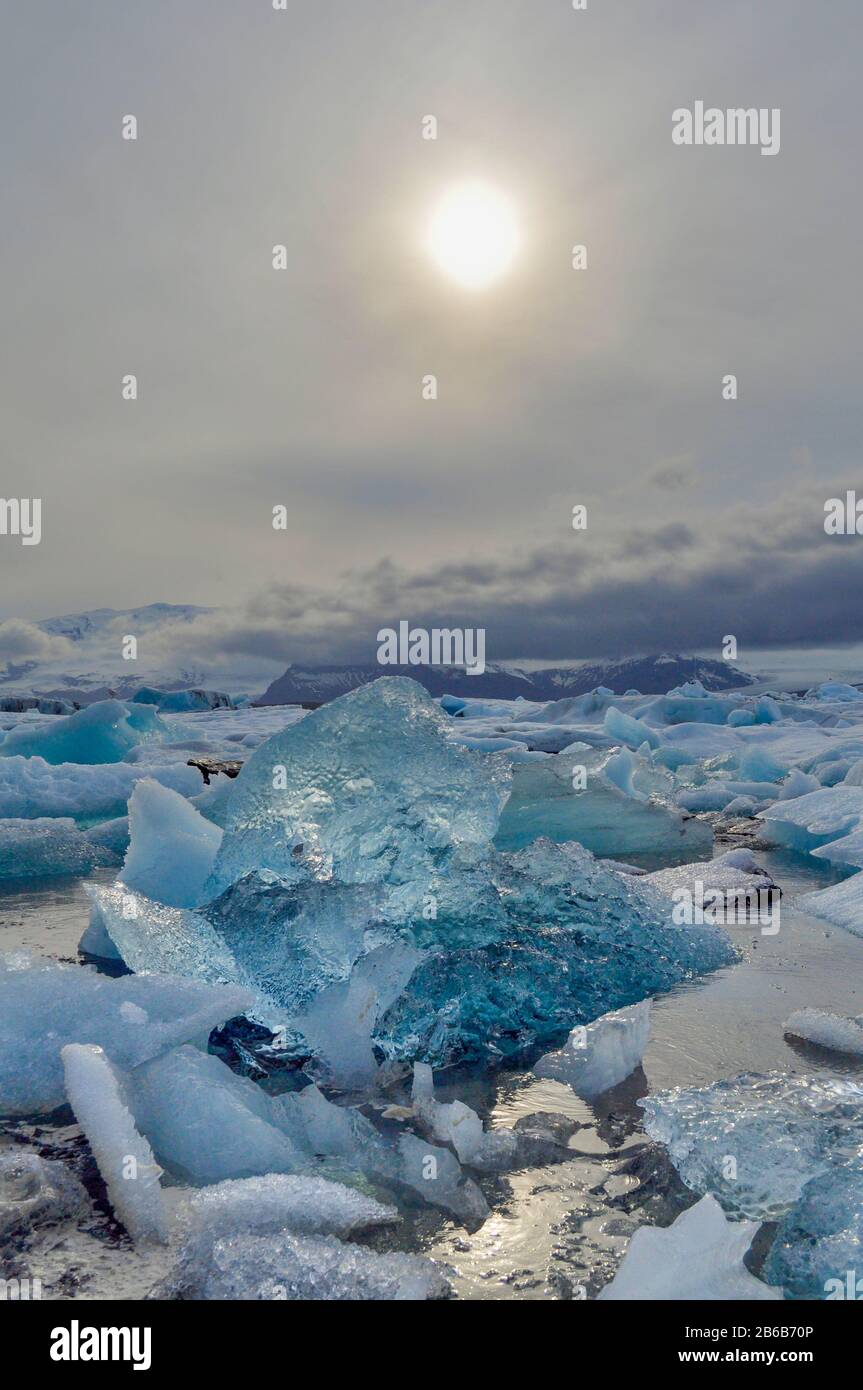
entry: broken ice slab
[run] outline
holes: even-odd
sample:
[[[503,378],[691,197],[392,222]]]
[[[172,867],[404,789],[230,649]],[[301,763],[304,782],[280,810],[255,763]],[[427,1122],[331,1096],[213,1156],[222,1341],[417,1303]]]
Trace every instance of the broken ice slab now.
[[[599,1294],[599,1300],[710,1301],[742,1300],[767,1301],[781,1299],[781,1292],[753,1276],[742,1261],[760,1227],[758,1222],[729,1221],[718,1202],[708,1195],[679,1215],[669,1228],[642,1226],[634,1234],[615,1278]]]
[[[141,1065],[125,1077],[125,1090],[138,1130],[149,1140],[159,1162],[175,1177],[194,1186],[269,1173],[296,1172],[303,1164],[294,1144],[272,1124],[270,1098],[250,1080],[236,1075],[218,1058],[185,1045]]]
[[[674,782],[663,769],[628,749],[611,752],[576,743],[544,761],[518,764],[514,770],[512,793],[502,814],[495,843],[502,849],[518,849],[543,836],[559,842],[576,841],[596,854],[623,857],[644,854],[658,854],[684,859],[711,849],[713,837],[710,826],[685,814],[674,803]]]
[[[33,1114],[51,1111],[66,1101],[61,1050],[67,1043],[92,1043],[103,1047],[113,1063],[132,1067],[186,1041],[205,1043],[213,1028],[249,1008],[252,993],[238,987],[211,986],[198,980],[149,975],[108,978],[87,967],[40,962],[22,953],[0,956],[0,1114]]]
[[[203,890],[222,839],[222,831],[179,794],[150,778],[143,778],[136,785],[128,804],[130,841],[120,877],[126,886],[157,902],[176,907],[194,907],[204,900]]]
[[[331,1236],[305,1237],[284,1232],[270,1235],[240,1234],[216,1239],[203,1259],[197,1245],[179,1260],[176,1270],[149,1296],[168,1299],[300,1301],[414,1301],[447,1297],[450,1288],[445,1277],[432,1262],[420,1256],[397,1253],[379,1254],[359,1246],[344,1243]]]
[[[616,1086],[641,1065],[649,1037],[650,1023],[650,1000],[604,1015],[587,1026],[574,1029],[563,1048],[540,1058],[533,1068],[536,1076],[557,1080],[569,1085],[582,1099],[591,1100]]]
[[[136,1128],[120,1074],[113,1068],[102,1048],[90,1045],[68,1044],[62,1051],[67,1097],[92,1151],[116,1216],[135,1241],[154,1240],[164,1242],[168,1234],[168,1219],[160,1184],[161,1169],[155,1161],[152,1149]]]
[[[179,1214],[186,1233],[186,1244],[211,1245],[214,1240],[242,1233],[259,1235],[288,1230],[299,1236],[330,1235],[345,1238],[362,1231],[396,1223],[401,1219],[397,1210],[354,1188],[313,1175],[270,1174],[224,1181],[198,1189],[186,1198]]]
[[[763,837],[771,843],[782,845],[803,852],[809,852],[845,837],[863,822],[863,786],[842,784],[820,789],[794,799],[777,801],[759,814],[764,823]],[[837,861],[842,863],[841,852],[837,850]]]
[[[834,1170],[858,1170],[863,1134],[863,1086],[849,1080],[827,1076],[745,1075],[701,1088],[673,1090],[643,1099],[645,1131],[654,1139],[664,1144],[683,1181],[697,1193],[713,1193],[729,1213],[761,1220],[776,1220],[788,1211],[810,1179]]]
[[[344,883],[383,883],[395,888],[415,885],[418,892],[433,873],[442,871],[459,845],[484,845],[493,837],[509,785],[510,770],[504,758],[469,751],[448,739],[448,718],[416,681],[388,676],[344,695],[273,737],[255,751],[238,776],[229,801],[224,838],[209,885],[213,896],[250,871],[272,870],[290,881],[333,876]]]

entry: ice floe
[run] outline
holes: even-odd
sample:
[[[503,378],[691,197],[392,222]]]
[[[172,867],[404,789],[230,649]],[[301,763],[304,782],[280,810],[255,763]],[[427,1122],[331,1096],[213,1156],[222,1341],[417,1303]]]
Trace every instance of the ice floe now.
[[[617,1275],[600,1293],[599,1300],[696,1300],[700,1301],[733,1300],[771,1301],[782,1298],[780,1291],[755,1278],[744,1265],[743,1259],[759,1229],[759,1222],[729,1221],[717,1201],[708,1194],[692,1207],[681,1213],[669,1227],[644,1226],[635,1231]]]

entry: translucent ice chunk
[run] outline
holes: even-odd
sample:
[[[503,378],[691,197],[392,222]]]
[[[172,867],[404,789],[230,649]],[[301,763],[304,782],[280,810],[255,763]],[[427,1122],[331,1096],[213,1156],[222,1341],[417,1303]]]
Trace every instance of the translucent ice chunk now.
[[[97,865],[111,863],[111,857],[85,837],[71,818],[12,819],[0,820],[0,878],[39,877],[87,873]]]
[[[195,907],[203,900],[203,889],[222,839],[222,832],[179,794],[146,777],[137,783],[128,804],[130,841],[121,876],[127,886],[157,902],[176,907]]]
[[[334,1105],[316,1087],[312,1086],[297,1094],[284,1094],[273,1100],[272,1113],[274,1120],[303,1154],[339,1160],[343,1170],[363,1174],[375,1181],[409,1188],[428,1204],[441,1207],[468,1224],[478,1224],[489,1213],[481,1191],[471,1179],[465,1177],[455,1156],[448,1150],[433,1145],[412,1134],[401,1134],[394,1148],[356,1107]]]
[[[648,1042],[650,1025],[650,1001],[646,1000],[636,1005],[604,1015],[587,1026],[574,1029],[562,1050],[542,1056],[534,1067],[535,1075],[561,1081],[569,1085],[582,1098],[590,1100],[616,1086],[640,1065]]]
[[[597,854],[621,857],[634,854],[659,853],[688,857],[700,850],[710,852],[713,836],[709,825],[686,816],[672,803],[674,784],[665,771],[626,749],[616,754],[575,743],[555,757],[515,766],[512,794],[502,814],[496,844],[503,849],[522,848],[540,836],[563,842],[575,840]]]
[[[780,1299],[782,1293],[755,1278],[744,1266],[743,1258],[760,1226],[757,1222],[728,1221],[719,1203],[710,1196],[706,1196],[678,1217],[669,1228],[642,1226],[635,1232],[616,1276],[600,1293],[600,1300],[649,1300],[672,1301],[756,1300],[767,1301]]]
[[[129,890],[121,882],[112,886],[85,884],[92,901],[91,925],[94,931],[93,945],[100,945],[99,926],[105,931],[128,967],[137,972],[158,973],[197,978],[214,984],[235,983],[242,981],[243,973],[228,946],[205,917],[191,910],[168,907]]]
[[[46,1160],[33,1151],[17,1147],[0,1151],[0,1246],[9,1239],[18,1241],[28,1236],[34,1227],[51,1226],[83,1216],[89,1207],[89,1199],[83,1186],[62,1163]]]
[[[398,1178],[414,1189],[424,1201],[443,1208],[470,1225],[479,1224],[487,1217],[489,1208],[480,1189],[472,1179],[464,1177],[459,1163],[450,1150],[433,1145],[412,1134],[402,1134],[397,1142],[402,1164]]]
[[[292,1013],[306,1010],[321,991],[347,981],[354,963],[364,954],[367,928],[378,915],[378,897],[372,886],[310,881],[291,883],[273,873],[265,871],[244,876],[200,912],[211,929],[216,932],[240,970],[283,1010]]]
[[[155,975],[108,978],[87,967],[52,964],[20,955],[0,956],[0,1114],[33,1114],[52,1110],[66,1101],[60,1049],[69,1043],[92,1043],[103,1047],[112,1061],[122,1066],[134,1066],[187,1040],[205,1042],[215,1026],[244,1011],[253,996],[239,987],[216,987],[197,981]]]
[[[782,1286],[787,1296],[794,1299],[859,1300],[863,1294],[863,1270],[860,1265],[863,1246],[863,1179],[859,1171],[840,1169],[825,1173],[806,1184],[800,1198],[780,1223],[763,1270],[764,1277],[774,1284]]]
[[[262,745],[244,765],[231,794],[223,840],[210,885],[216,893],[250,871],[269,869],[295,881],[304,873],[350,883],[377,882],[392,886],[417,885],[418,893],[433,872],[441,870],[459,845],[484,845],[494,834],[510,778],[506,760],[473,752],[449,741],[447,715],[415,681],[391,676],[352,691],[317,710]]]
[[[807,1181],[830,1170],[858,1164],[863,1135],[863,1087],[848,1080],[817,1076],[775,1076],[746,1075],[699,1089],[676,1090],[642,1100],[647,1134],[667,1146],[669,1154],[685,1183],[698,1193],[712,1192],[730,1213],[761,1220],[778,1219],[797,1199]]]
[[[636,877],[613,872],[577,844],[556,845],[542,839],[519,853],[497,857],[488,864],[503,921],[492,915],[477,918],[473,945],[469,922],[461,927],[450,948],[447,944],[448,921],[439,915],[437,940],[379,1026],[376,1041],[387,1056],[443,1066],[461,1060],[493,1062],[539,1045],[558,1044],[579,1023],[589,1023],[602,1014],[637,1002],[691,975],[730,963],[736,957],[727,935],[713,926],[677,927],[671,922],[670,902]]]
[[[124,1096],[121,1078],[108,1060],[102,1048],[90,1045],[68,1044],[62,1051],[67,1097],[94,1155],[116,1216],[135,1240],[166,1240],[168,1224],[160,1183],[161,1170],[148,1143],[138,1132]]]

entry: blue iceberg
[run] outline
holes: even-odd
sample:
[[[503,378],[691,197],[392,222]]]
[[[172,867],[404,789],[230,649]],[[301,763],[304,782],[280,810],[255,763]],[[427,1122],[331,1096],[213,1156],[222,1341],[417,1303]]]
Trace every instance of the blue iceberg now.
[[[581,845],[540,840],[509,854],[492,844],[512,779],[508,760],[454,743],[448,719],[420,686],[405,678],[386,678],[348,694],[271,738],[249,759],[228,796],[223,837],[198,908],[161,906],[122,884],[92,891],[99,920],[131,969],[191,973],[214,983],[234,982],[256,991],[255,1018],[301,1036],[321,1078],[346,1087],[372,1081],[378,1061],[422,1061],[440,1066],[460,1061],[493,1062],[565,1039],[573,1027],[736,959],[729,940],[716,926],[678,928],[671,921],[671,904],[655,889],[600,863]],[[150,825],[144,841],[150,863],[163,865]],[[170,795],[150,787],[155,806],[168,805]]]
[[[34,725],[22,724],[9,732],[0,747],[0,756],[39,757],[52,766],[66,763],[87,764],[104,764],[120,762],[135,746],[158,737],[164,732],[164,727],[151,706],[126,704],[115,699],[96,702],[73,714]]]

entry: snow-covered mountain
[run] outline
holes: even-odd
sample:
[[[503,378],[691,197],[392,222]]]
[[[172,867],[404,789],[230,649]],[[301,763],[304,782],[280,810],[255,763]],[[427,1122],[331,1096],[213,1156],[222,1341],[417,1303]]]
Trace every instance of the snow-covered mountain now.
[[[42,620],[34,625],[49,635],[62,636],[74,642],[83,642],[115,630],[124,624],[128,632],[138,634],[143,631],[169,623],[190,621],[197,617],[215,611],[211,608],[189,605],[176,605],[161,603],[154,603],[140,608],[121,610],[104,608]]]
[[[514,662],[489,664],[482,675],[468,676],[462,667],[385,667],[375,664],[292,665],[274,680],[277,664],[271,657],[245,658],[229,648],[222,653],[207,632],[202,643],[200,619],[219,613],[216,609],[186,604],[155,603],[132,609],[100,608],[27,623],[14,619],[0,623],[0,697],[36,697],[84,704],[114,696],[129,697],[145,685],[168,691],[202,687],[249,695],[262,704],[323,703],[385,674],[404,674],[422,683],[431,694],[542,701],[574,695],[605,685],[620,694],[633,687],[644,694],[660,693],[690,680],[699,680],[710,691],[751,684],[756,678],[726,662],[675,653],[603,661],[562,663],[537,669]],[[133,634],[139,642],[136,660],[123,660],[123,638]]]
[[[19,694],[86,703],[115,696],[129,696],[146,684],[173,691],[205,684],[204,672],[178,661],[166,667],[164,661],[148,653],[148,638],[163,637],[167,632],[180,630],[213,609],[191,605],[157,603],[133,609],[118,610],[105,608],[54,617],[25,625],[31,636],[44,634],[44,646],[34,656],[8,660],[0,670],[0,696]],[[125,635],[134,635],[139,641],[139,658],[133,662],[122,659],[122,642]]]
[[[730,663],[692,656],[665,653],[657,655],[530,670],[515,666],[489,664],[482,675],[468,676],[462,668],[439,667],[323,666],[293,666],[269,686],[257,704],[324,703],[345,692],[386,675],[407,675],[421,683],[431,694],[511,699],[521,696],[538,702],[580,694],[604,684],[619,694],[633,688],[644,694],[662,693],[687,681],[698,680],[709,690],[723,690],[752,684],[756,678]]]

